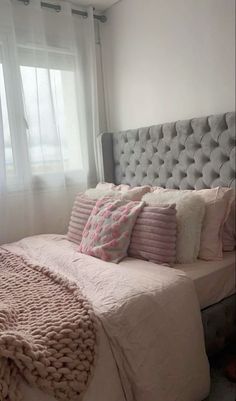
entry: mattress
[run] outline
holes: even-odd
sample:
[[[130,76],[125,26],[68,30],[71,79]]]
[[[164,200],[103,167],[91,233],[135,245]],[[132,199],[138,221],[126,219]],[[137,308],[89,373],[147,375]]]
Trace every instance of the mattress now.
[[[185,273],[194,283],[201,309],[204,309],[230,296],[236,292],[236,252],[225,252],[222,260],[216,261],[207,261],[199,260],[196,262],[188,264],[176,264],[174,268]],[[126,258],[120,262],[120,266],[124,265],[128,265],[130,269],[143,269],[148,271],[149,267],[154,264],[152,262],[131,258]],[[163,265],[163,269],[169,269],[171,268]]]
[[[175,268],[182,271],[194,281],[195,286],[201,309],[208,307],[235,293],[236,291],[236,252],[225,252],[222,260],[218,261],[208,261],[198,260],[197,262],[189,264],[181,264],[175,265]]]

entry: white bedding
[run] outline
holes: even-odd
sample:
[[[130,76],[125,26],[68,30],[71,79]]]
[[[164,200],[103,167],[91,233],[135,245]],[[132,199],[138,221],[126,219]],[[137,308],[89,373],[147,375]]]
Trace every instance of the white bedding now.
[[[23,255],[35,262],[43,264],[77,282],[84,293],[92,303],[95,311],[101,323],[98,360],[95,372],[83,401],[201,401],[209,394],[209,368],[205,350],[199,305],[193,283],[183,272],[143,261],[127,258],[118,265],[106,262],[78,253],[75,245],[66,240],[64,236],[52,235],[45,235],[28,238],[6,247],[10,250]],[[53,401],[53,399],[25,385],[24,401]]]
[[[218,261],[208,261],[198,260],[197,262],[189,264],[175,265],[175,268],[184,272],[194,281],[194,283],[198,297],[201,309],[208,307],[235,293],[236,291],[236,252],[225,252],[222,260]]]

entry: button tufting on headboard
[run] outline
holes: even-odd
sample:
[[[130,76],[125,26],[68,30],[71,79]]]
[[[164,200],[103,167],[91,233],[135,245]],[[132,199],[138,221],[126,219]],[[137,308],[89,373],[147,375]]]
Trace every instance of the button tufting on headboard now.
[[[228,113],[181,121],[121,132],[102,134],[102,144],[104,164],[104,177],[106,181],[113,182],[117,184],[129,184],[133,186],[146,184],[172,188],[189,189],[196,188],[196,189],[219,186],[226,186],[235,187],[236,158],[235,129],[235,112]]]

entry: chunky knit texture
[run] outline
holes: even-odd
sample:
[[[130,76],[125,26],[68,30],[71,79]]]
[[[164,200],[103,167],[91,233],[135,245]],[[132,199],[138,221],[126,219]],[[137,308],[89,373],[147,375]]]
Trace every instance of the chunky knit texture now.
[[[33,265],[22,257],[5,250],[0,250],[0,401],[21,401],[20,383],[22,377],[30,384],[35,386],[59,400],[65,401],[79,400],[86,389],[93,370],[96,355],[97,327],[96,319],[90,303],[81,293],[77,285],[39,265]]]

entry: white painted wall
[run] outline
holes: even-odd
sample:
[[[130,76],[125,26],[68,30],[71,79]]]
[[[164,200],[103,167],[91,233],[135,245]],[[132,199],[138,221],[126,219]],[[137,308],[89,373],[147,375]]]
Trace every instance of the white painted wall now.
[[[101,31],[106,97],[108,128],[112,130],[125,129],[205,115],[233,110],[235,106],[235,4],[234,0],[122,0],[107,11],[108,22],[100,25]]]

